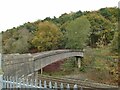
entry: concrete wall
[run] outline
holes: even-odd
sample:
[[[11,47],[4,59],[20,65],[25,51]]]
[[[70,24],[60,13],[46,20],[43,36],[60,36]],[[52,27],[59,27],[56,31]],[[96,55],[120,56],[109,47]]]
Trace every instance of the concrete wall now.
[[[30,74],[35,73],[33,72],[37,71],[42,68],[54,62],[61,60],[65,58],[76,56],[78,56],[83,57],[83,53],[79,51],[62,50],[53,50],[55,51],[41,52],[43,53],[29,54],[9,54],[3,55],[3,59],[2,68],[5,76],[14,76],[23,77]]]
[[[8,55],[3,55],[3,61],[2,68],[5,76],[18,76],[18,77],[26,75],[29,73],[32,73],[34,71],[33,68],[33,62],[32,55],[30,54],[6,54]]]

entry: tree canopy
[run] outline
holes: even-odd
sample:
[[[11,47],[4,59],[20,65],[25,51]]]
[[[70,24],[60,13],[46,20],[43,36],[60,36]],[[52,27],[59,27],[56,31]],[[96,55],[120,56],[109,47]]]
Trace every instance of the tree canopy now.
[[[90,29],[90,24],[86,17],[83,16],[83,17],[78,18],[70,22],[66,27],[66,37],[67,39],[66,44],[66,48],[75,49],[83,49],[86,45],[86,41],[87,41]]]
[[[43,20],[38,20],[34,22],[28,22],[24,24],[17,27],[13,27],[12,29],[8,29],[7,31],[3,32],[1,32],[2,36],[2,39],[3,53],[18,53],[35,52],[56,49],[64,49],[68,48],[75,49],[81,49],[85,48],[86,45],[91,47],[93,48],[106,46],[110,44],[113,48],[117,45],[114,46],[113,44],[116,40],[116,39],[118,32],[116,32],[116,31],[118,27],[118,23],[119,9],[115,7],[111,8],[101,8],[100,10],[94,11],[87,11],[83,12],[81,11],[66,13],[62,14],[60,17],[56,17],[54,16],[53,18],[47,17]]]
[[[40,51],[43,51],[47,50],[56,49],[59,45],[59,41],[62,35],[62,34],[57,26],[50,22],[45,21],[47,22],[42,22],[38,24],[38,30],[36,31],[34,36],[32,40],[32,44]]]

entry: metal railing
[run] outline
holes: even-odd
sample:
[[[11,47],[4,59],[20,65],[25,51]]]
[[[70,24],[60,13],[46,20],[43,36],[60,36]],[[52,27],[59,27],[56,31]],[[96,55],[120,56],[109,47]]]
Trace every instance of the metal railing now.
[[[30,80],[22,78],[12,77],[3,77],[1,80],[0,78],[1,88],[6,89],[10,89],[14,90],[15,89],[16,90],[16,88],[19,89],[34,89],[41,90],[39,89],[45,90],[43,89],[53,90],[57,90],[57,89],[61,90],[65,89],[66,90],[72,90],[70,89],[74,90],[78,90],[78,87],[76,83],[74,86],[70,86],[70,84],[66,84],[60,83],[59,84],[56,82],[54,82],[54,83],[50,81],[48,82],[44,80],[44,81],[39,80],[35,79],[35,80],[32,79]],[[79,87],[79,90],[83,90],[83,88],[81,87]]]

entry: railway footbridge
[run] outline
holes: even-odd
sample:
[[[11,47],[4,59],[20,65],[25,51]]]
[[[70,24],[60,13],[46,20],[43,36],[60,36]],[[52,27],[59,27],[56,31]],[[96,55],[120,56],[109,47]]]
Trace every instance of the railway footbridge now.
[[[83,58],[83,53],[82,51],[74,50],[54,50],[50,51],[47,51],[39,53],[29,54],[31,53],[25,54],[6,54],[2,55],[2,68],[5,76],[14,76],[23,77],[31,74],[39,70],[41,70],[41,74],[42,72],[42,68],[46,67],[46,66],[58,61],[62,60],[66,58],[72,57],[76,57],[78,61],[78,66],[80,69],[81,65],[81,58]]]

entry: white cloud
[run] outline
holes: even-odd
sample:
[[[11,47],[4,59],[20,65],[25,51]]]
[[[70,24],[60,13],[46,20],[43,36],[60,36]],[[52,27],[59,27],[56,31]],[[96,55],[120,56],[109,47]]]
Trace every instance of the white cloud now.
[[[29,21],[32,22],[39,19],[44,19],[46,17],[51,17],[55,16],[57,17],[66,12],[76,11],[80,10],[85,11],[93,10],[97,10],[104,7],[109,7],[118,6],[118,1],[120,0],[0,0],[0,31],[3,31],[7,29],[21,25],[24,23]]]

